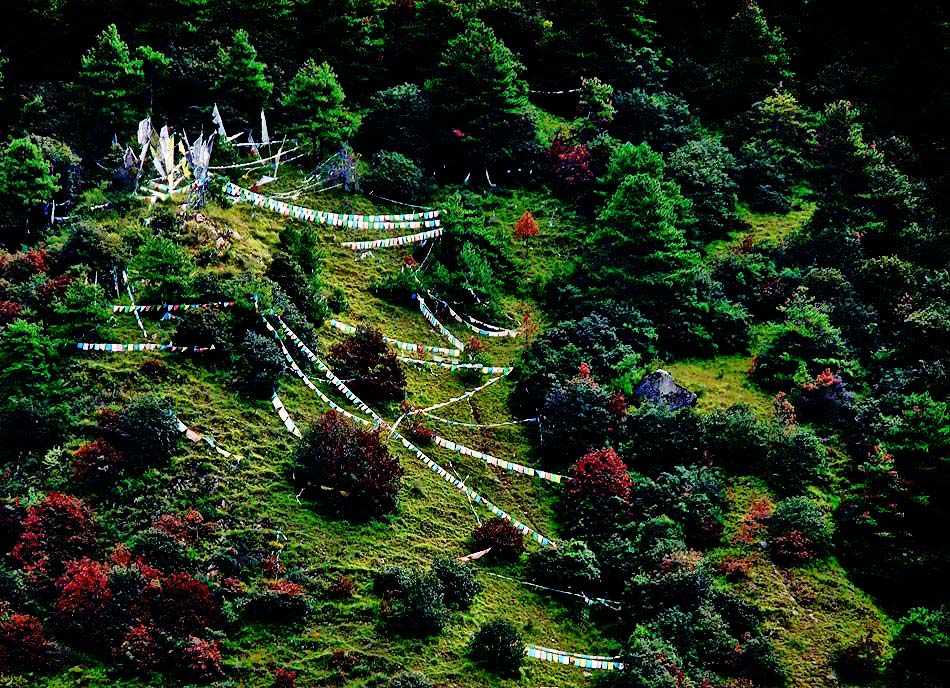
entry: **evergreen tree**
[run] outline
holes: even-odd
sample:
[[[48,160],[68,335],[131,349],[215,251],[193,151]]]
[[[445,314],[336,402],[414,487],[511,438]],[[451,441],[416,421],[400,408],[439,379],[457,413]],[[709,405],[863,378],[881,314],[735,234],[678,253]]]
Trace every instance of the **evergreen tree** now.
[[[25,223],[25,229],[29,231],[30,212],[32,208],[44,202],[50,201],[60,189],[55,175],[50,172],[50,164],[44,157],[40,148],[28,138],[12,139],[6,146],[0,159],[0,215],[8,216],[3,219]]]
[[[488,164],[496,160],[512,158],[519,150],[534,143],[536,135],[528,109],[526,82],[521,78],[522,66],[511,51],[496,36],[492,29],[477,20],[450,42],[440,61],[437,76],[427,83],[443,135],[459,144],[463,159],[470,165]]]
[[[258,111],[270,96],[273,90],[273,84],[267,78],[265,74],[266,65],[257,59],[257,50],[250,42],[248,32],[241,29],[235,32],[230,48],[219,52],[220,72],[215,84],[215,90],[223,101],[222,106],[245,121],[255,121]]]
[[[355,133],[358,123],[358,116],[344,108],[345,94],[334,71],[328,63],[318,64],[311,58],[300,69],[292,79],[282,102],[292,133],[304,140],[315,150],[328,150],[336,147]]]
[[[773,90],[792,77],[789,67],[789,58],[781,31],[769,25],[761,9],[755,2],[750,0],[731,20],[723,40],[721,58],[715,70],[717,81],[716,89],[722,110],[726,112],[744,111],[753,103],[765,97]]]
[[[658,303],[668,300],[672,286],[682,280],[686,271],[697,264],[698,256],[687,248],[686,236],[683,228],[685,214],[689,206],[675,184],[647,174],[627,175],[599,214],[597,226],[588,240],[592,255],[591,263],[595,281],[601,289],[636,303]]]
[[[111,24],[98,36],[95,44],[83,56],[77,82],[74,86],[74,94],[80,105],[80,112],[91,121],[91,128],[104,140],[97,140],[97,147],[102,147],[114,133],[124,140],[131,137],[135,123],[144,112],[146,104],[144,75],[141,61],[133,58],[127,45],[121,38],[115,25]]]

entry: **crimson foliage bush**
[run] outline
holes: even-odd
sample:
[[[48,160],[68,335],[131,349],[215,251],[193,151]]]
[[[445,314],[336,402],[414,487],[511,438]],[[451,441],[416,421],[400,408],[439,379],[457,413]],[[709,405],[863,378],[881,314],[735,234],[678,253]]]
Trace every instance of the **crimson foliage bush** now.
[[[391,455],[383,443],[379,431],[362,429],[340,414],[330,411],[320,418],[306,435],[297,452],[296,461],[296,476],[312,488],[311,495],[325,495],[335,503],[342,514],[352,518],[370,518],[395,510],[403,470],[396,458]]]
[[[352,336],[332,346],[330,356],[334,363],[337,373],[344,378],[354,378],[348,385],[358,396],[367,400],[378,401],[399,401],[405,397],[406,379],[395,354],[387,345],[380,330],[376,328],[360,326]]]
[[[525,551],[524,534],[508,521],[499,517],[495,517],[486,521],[473,530],[472,537],[474,547],[479,550],[491,547],[491,555],[495,560],[506,561],[514,561]]]

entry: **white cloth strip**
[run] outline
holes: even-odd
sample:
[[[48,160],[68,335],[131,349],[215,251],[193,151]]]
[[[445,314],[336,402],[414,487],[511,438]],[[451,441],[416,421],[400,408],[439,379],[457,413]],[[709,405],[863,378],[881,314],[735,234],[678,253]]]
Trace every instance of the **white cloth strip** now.
[[[483,424],[454,421],[440,417],[434,414],[426,412],[424,415],[439,422],[451,425],[473,428],[493,428],[516,425],[527,423],[538,423],[538,418],[532,418],[489,424]]]
[[[383,335],[383,341],[402,350],[417,352],[426,352],[456,357],[461,355],[462,351],[458,349],[453,349],[400,341]],[[358,330],[355,326],[333,319],[327,321],[327,325],[348,334],[353,334]]]
[[[420,311],[426,320],[449,341],[452,345],[460,350],[465,350],[465,344],[455,337],[436,317],[428,307],[423,298],[418,294],[414,294],[414,298],[418,301]]]
[[[491,455],[445,439],[437,435],[433,435],[433,441],[436,445],[459,454],[469,456],[481,460],[490,465],[521,474],[539,478],[559,484],[567,479],[564,476],[497,458]]]

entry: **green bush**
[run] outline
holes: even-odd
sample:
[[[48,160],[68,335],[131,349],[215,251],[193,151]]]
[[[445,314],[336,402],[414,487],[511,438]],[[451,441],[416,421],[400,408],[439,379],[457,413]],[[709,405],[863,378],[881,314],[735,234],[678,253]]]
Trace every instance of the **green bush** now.
[[[508,620],[499,618],[490,621],[482,625],[472,638],[469,647],[470,655],[475,662],[492,672],[502,675],[513,676],[518,674],[525,657],[525,646],[520,633],[514,625]]]
[[[404,673],[397,676],[388,684],[388,688],[433,688],[433,684],[420,674],[412,673]]]
[[[239,383],[249,394],[263,398],[271,395],[279,377],[285,368],[285,359],[278,345],[273,337],[260,335],[252,331],[248,330],[240,347],[235,354],[237,361],[237,374]]]
[[[559,541],[557,548],[543,548],[530,554],[527,561],[528,569],[533,580],[540,584],[580,592],[593,590],[599,585],[601,577],[600,567],[596,556],[582,540]]]
[[[433,574],[442,582],[446,605],[454,609],[464,610],[470,607],[481,589],[481,585],[476,579],[474,565],[462,563],[452,557],[439,557],[433,560],[432,567]]]
[[[827,513],[808,497],[801,496],[780,501],[767,521],[768,530],[770,535],[769,546],[773,557],[780,562],[792,564],[803,563],[828,554],[832,540],[833,528]]]
[[[133,257],[129,267],[135,280],[134,287],[137,299],[144,303],[180,303],[190,292],[193,276],[196,268],[195,264],[185,249],[171,239],[159,236],[155,236],[146,242]]]
[[[388,628],[393,632],[404,635],[419,636],[429,636],[440,632],[449,620],[450,612],[446,606],[444,592],[442,583],[434,573],[410,569],[400,575],[399,588],[394,589],[390,606],[383,608],[382,615]]]
[[[425,199],[429,193],[429,184],[423,172],[414,161],[400,153],[389,151],[380,151],[371,158],[369,171],[363,178],[363,185],[369,192],[397,200],[415,202]]]
[[[153,395],[144,395],[129,403],[121,413],[117,427],[117,447],[125,457],[127,464],[141,468],[163,465],[168,462],[178,448],[178,443],[181,436],[170,405],[167,400]]]

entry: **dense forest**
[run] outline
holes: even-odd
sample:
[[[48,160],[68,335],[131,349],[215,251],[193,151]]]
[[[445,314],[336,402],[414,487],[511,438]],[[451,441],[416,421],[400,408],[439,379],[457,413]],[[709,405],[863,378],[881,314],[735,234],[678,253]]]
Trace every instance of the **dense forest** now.
[[[950,357],[950,83],[950,7],[936,2],[877,3],[756,0],[323,0],[24,0],[6,6],[0,60],[0,686],[588,686],[600,688],[941,687],[950,678]]]

